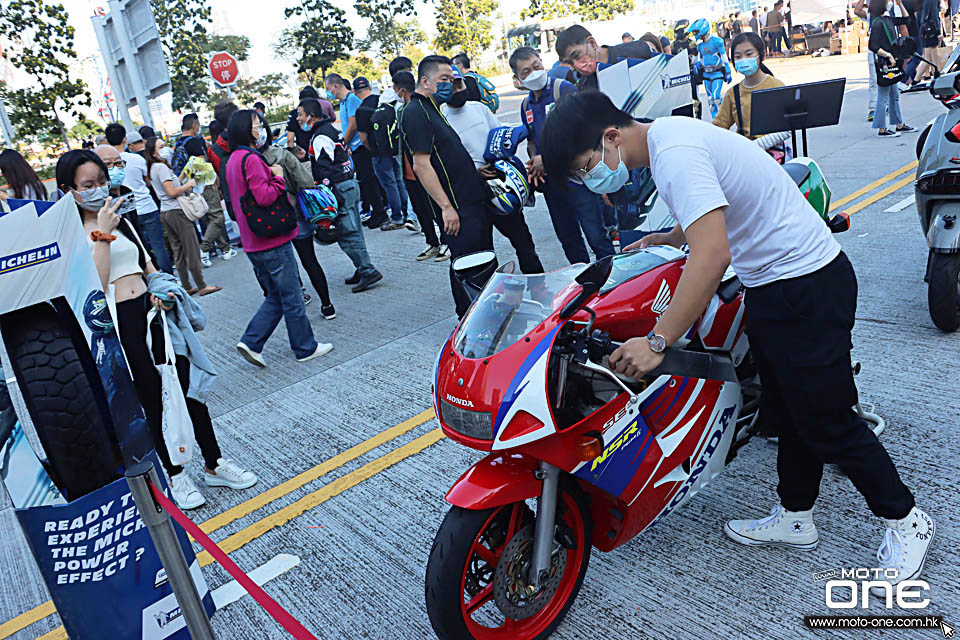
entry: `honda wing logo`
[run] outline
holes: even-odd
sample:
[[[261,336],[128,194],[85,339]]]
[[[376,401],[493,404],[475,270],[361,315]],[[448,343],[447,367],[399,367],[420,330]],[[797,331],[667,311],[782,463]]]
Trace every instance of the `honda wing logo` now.
[[[665,312],[668,307],[671,300],[671,290],[666,280],[663,280],[657,295],[651,307],[652,311],[659,317]]]

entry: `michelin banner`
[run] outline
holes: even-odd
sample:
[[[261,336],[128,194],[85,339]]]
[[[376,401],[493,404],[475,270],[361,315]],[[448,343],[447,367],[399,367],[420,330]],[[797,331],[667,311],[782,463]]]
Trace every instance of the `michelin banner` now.
[[[661,54],[647,60],[624,59],[612,65],[599,65],[597,75],[599,90],[609,96],[616,106],[636,118],[656,118],[671,115],[675,109],[692,103],[691,77],[688,53],[672,56]]]

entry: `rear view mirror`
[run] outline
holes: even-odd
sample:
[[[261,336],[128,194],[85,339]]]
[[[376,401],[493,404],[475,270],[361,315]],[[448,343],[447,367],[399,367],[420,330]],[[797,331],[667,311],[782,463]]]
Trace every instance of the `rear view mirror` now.
[[[565,319],[569,318],[582,308],[584,304],[600,290],[609,278],[612,268],[613,256],[608,256],[593,263],[587,267],[576,277],[576,281],[582,286],[581,292],[560,311],[560,318]]]
[[[455,282],[471,301],[476,300],[486,283],[497,269],[498,263],[495,252],[487,250],[464,255],[453,260],[451,266]]]
[[[481,251],[460,256],[452,261],[452,269],[456,272],[461,272],[470,270],[496,261],[496,254],[492,251]]]

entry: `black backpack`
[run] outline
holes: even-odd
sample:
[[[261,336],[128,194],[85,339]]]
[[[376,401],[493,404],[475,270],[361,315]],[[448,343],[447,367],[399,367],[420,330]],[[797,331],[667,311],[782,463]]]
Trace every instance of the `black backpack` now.
[[[367,140],[372,142],[373,154],[377,156],[396,156],[400,149],[400,132],[396,116],[396,112],[393,104],[387,103],[378,106],[371,116],[371,122],[372,136]]]

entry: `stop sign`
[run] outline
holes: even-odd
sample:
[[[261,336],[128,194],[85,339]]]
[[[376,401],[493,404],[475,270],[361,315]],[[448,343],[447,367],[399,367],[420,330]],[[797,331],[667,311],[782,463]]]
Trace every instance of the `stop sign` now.
[[[208,64],[211,76],[215,83],[221,86],[232,86],[236,84],[238,77],[238,64],[236,58],[226,51],[220,51],[214,53],[211,57]]]

